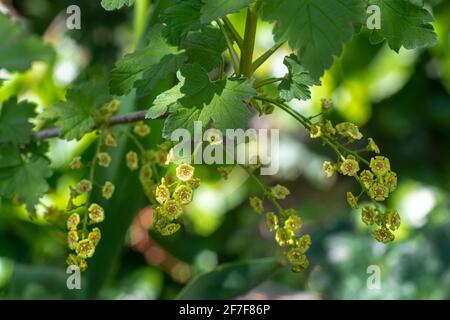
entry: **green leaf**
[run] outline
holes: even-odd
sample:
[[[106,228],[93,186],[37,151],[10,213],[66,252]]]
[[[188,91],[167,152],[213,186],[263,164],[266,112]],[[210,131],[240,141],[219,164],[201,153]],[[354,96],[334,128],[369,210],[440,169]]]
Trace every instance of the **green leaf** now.
[[[203,0],[204,4],[201,10],[201,23],[208,23],[218,18],[222,18],[231,13],[239,12],[242,9],[248,6],[256,0]]]
[[[42,42],[38,37],[27,35],[22,29],[19,24],[12,23],[7,15],[0,14],[0,69],[4,68],[10,71],[24,71],[30,68],[33,61],[44,61],[48,62],[53,58],[54,54],[52,48]]]
[[[272,276],[282,265],[279,260],[268,258],[263,259],[223,265],[212,271],[199,276],[192,280],[180,293],[177,297],[178,300],[226,300],[236,298],[246,293],[258,285]]]
[[[65,140],[81,139],[86,133],[90,132],[95,124],[93,116],[93,112],[104,104],[109,101],[110,98],[107,86],[101,83],[88,82],[77,86],[68,91],[67,96],[67,101],[58,105],[58,120],[56,124],[61,130],[61,135]]]
[[[12,198],[17,193],[27,206],[28,211],[33,211],[34,207],[37,203],[39,199],[48,189],[48,185],[45,179],[50,177],[52,173],[49,167],[49,162],[45,159],[38,157],[32,157],[31,159],[23,160],[20,165],[0,169],[0,196],[8,198]]]
[[[193,107],[202,108],[206,105],[210,104],[214,96],[216,89],[215,84],[210,81],[208,74],[199,64],[192,64],[183,66],[179,73],[185,78],[184,84],[181,88],[181,92],[185,95],[179,102],[185,107]]]
[[[201,115],[201,110],[197,108],[177,108],[166,120],[164,125],[162,137],[166,139],[170,139],[172,134],[174,130],[182,128],[188,130],[192,135],[194,132],[194,122],[199,121],[200,113]]]
[[[199,63],[205,70],[210,71],[216,67],[222,60],[222,53],[226,50],[227,46],[222,33],[219,29],[211,27],[205,27],[200,31],[190,32],[182,43],[182,47],[185,49],[191,63]]]
[[[425,9],[407,0],[369,0],[369,4],[379,6],[381,11],[381,29],[373,31],[371,42],[378,42],[385,39],[393,50],[399,51],[402,46],[407,49],[423,48],[433,46],[437,44],[437,36],[433,29],[431,22],[434,21],[433,16]]]
[[[149,110],[146,115],[146,119],[156,119],[160,117],[165,114],[168,110],[170,106],[174,105],[178,100],[185,95],[179,91],[184,84],[184,79],[181,82],[172,88],[164,92],[157,96],[153,103],[153,106]]]
[[[201,119],[207,123],[211,118],[213,121],[215,126],[219,129],[223,131],[227,129],[247,128],[252,113],[244,102],[245,100],[249,100],[256,95],[256,91],[253,88],[248,80],[244,79],[235,79],[231,80],[225,80],[214,83],[215,89],[215,94],[211,102],[203,108],[201,115]]]
[[[101,3],[102,7],[106,10],[110,11],[118,9],[120,9],[125,6],[130,6],[134,4],[135,0],[102,0]]]
[[[156,85],[165,79],[171,74],[176,73],[183,64],[187,58],[184,54],[172,55],[174,54],[170,54],[163,57],[160,62],[149,68],[143,75],[143,79],[136,82],[135,86],[137,89],[137,96],[141,97],[149,95],[155,89]]]
[[[28,102],[22,102],[18,103],[16,98],[12,98],[5,102],[1,110],[0,117],[0,141],[5,142],[10,142],[14,144],[27,144],[31,139],[33,125],[28,121],[35,116],[35,105]]]
[[[276,42],[287,40],[291,48],[301,52],[301,61],[305,68],[310,71],[313,78],[318,79],[332,64],[334,56],[339,56],[342,52],[343,44],[351,40],[354,32],[354,25],[364,22],[366,14],[366,0],[341,0],[337,1],[323,0],[285,0],[281,1],[266,1],[262,11],[262,18],[267,21],[276,23],[273,31]]]
[[[201,0],[180,0],[174,5],[169,7],[160,14],[160,18],[164,26],[162,32],[171,44],[178,46],[182,40],[185,38],[189,31],[197,30],[201,28],[200,17],[200,9],[203,4],[202,4]]]
[[[309,73],[299,62],[296,56],[293,54],[288,57],[285,57],[284,62],[289,71],[288,75],[283,79],[279,86],[280,97],[287,101],[290,101],[295,98],[301,100],[309,100],[311,97],[311,93],[309,87],[314,85],[318,85],[321,83],[315,80],[311,77]]]
[[[177,48],[168,44],[166,39],[162,36],[162,25],[156,25],[151,28],[148,37],[148,42],[147,46],[131,54],[127,55],[121,60],[117,62],[116,67],[112,72],[111,76],[110,87],[111,93],[118,95],[123,95],[131,91],[136,81],[140,80],[145,72],[149,71],[146,76],[154,74],[158,65],[166,55],[177,55]],[[147,91],[151,89],[154,83],[149,83],[149,85],[145,87],[145,83],[141,83],[141,92]],[[166,62],[169,60],[163,60],[163,67],[167,67]],[[174,70],[169,68],[168,71]]]
[[[19,166],[21,164],[22,160],[18,149],[16,146],[7,144],[2,144],[4,145],[0,145],[0,169],[11,167]]]

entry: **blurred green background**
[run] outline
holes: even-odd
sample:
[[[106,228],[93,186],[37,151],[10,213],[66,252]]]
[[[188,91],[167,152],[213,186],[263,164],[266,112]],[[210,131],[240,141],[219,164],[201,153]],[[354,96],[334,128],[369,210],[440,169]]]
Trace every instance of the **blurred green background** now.
[[[450,299],[450,0],[426,1],[436,20],[434,24],[440,43],[431,49],[393,52],[384,44],[371,46],[366,33],[358,34],[322,80],[323,86],[314,88],[312,100],[292,105],[303,113],[311,116],[319,111],[321,98],[332,98],[336,106],[331,117],[334,121],[352,121],[361,126],[364,134],[375,139],[399,176],[399,187],[387,204],[399,210],[403,222],[394,243],[384,245],[376,242],[361,222],[359,213],[349,209],[344,194],[357,188],[352,179],[343,178],[326,180],[321,171],[323,160],[332,159],[332,152],[309,138],[294,120],[278,111],[273,115],[254,119],[254,125],[281,128],[280,174],[265,178],[268,184],[280,183],[289,187],[292,194],[285,204],[299,210],[305,222],[305,228],[314,240],[309,253],[310,269],[297,275],[286,268],[273,275],[245,297],[252,298],[355,299]],[[105,203],[107,219],[102,227],[105,235],[85,277],[81,293],[65,289],[65,248],[63,236],[54,230],[39,213],[31,220],[27,213],[4,200],[0,204],[0,299],[48,299],[92,297],[114,299],[170,299],[176,296],[193,275],[212,270],[220,264],[280,255],[272,237],[265,229],[261,218],[249,208],[247,197],[260,193],[255,184],[237,175],[224,182],[213,167],[199,167],[197,171],[203,182],[189,208],[182,231],[166,239],[147,231],[149,212],[136,175],[129,173],[121,159],[130,146],[122,140],[111,168],[101,174],[117,184],[119,190],[109,203]],[[65,9],[75,1],[19,0],[12,3],[29,31],[42,36],[55,47],[57,56],[51,64],[35,63],[27,73],[10,75],[0,88],[0,103],[16,94],[38,103],[41,110],[50,107],[63,97],[67,86],[76,82],[107,77],[116,60],[131,50],[136,39],[132,7],[109,13],[100,7],[100,1],[76,0],[82,11],[82,29],[65,32]],[[41,201],[63,208],[67,200],[68,186],[82,177],[69,171],[68,164],[74,156],[84,153],[90,156],[92,137],[87,135],[80,143],[51,140],[49,155],[55,172],[50,182],[53,191]],[[135,101],[133,95],[122,99],[122,112],[147,109],[155,96],[169,88],[175,79],[167,79],[150,98]],[[260,76],[284,76],[283,58],[290,51],[283,47],[260,71]],[[273,45],[270,25],[261,22],[258,34],[256,55],[261,54]],[[381,274],[381,290],[367,289],[367,268],[372,265],[380,266]],[[146,143],[152,147],[161,141],[159,133],[163,123],[150,122],[153,133]],[[232,15],[231,20],[242,30],[246,14]],[[155,12],[171,5],[171,1],[162,0]]]

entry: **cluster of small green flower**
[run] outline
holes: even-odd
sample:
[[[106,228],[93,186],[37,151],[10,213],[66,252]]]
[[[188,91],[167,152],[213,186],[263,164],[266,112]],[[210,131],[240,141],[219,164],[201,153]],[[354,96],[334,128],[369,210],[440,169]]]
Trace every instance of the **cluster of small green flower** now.
[[[349,144],[362,139],[363,135],[357,126],[348,122],[341,123],[335,126],[328,119],[323,123],[312,125],[311,137],[322,137],[326,143],[332,146],[339,159],[334,163],[327,161],[323,163],[323,172],[329,178],[333,176],[335,172],[348,176],[354,177],[361,186],[361,191],[359,195],[355,195],[351,192],[347,192],[347,201],[351,208],[358,209],[359,205],[358,202],[365,193],[374,202],[374,208],[369,212],[377,212],[376,216],[383,216],[378,208],[377,202],[385,201],[389,196],[397,188],[397,174],[391,170],[390,160],[386,157],[377,155],[373,157],[368,161],[359,154],[363,152],[371,152],[376,154],[380,154],[380,149],[372,138],[368,138],[367,146],[361,150],[353,151],[346,147]],[[374,233],[375,238],[384,243],[394,240],[394,235],[389,230],[394,231],[400,226],[400,218],[397,212],[393,211],[387,211],[390,213],[395,212],[397,224],[392,225],[388,228],[383,222],[388,219],[379,219],[379,228]],[[341,143],[338,139],[344,139],[346,143]],[[362,165],[367,166],[367,169],[361,170]],[[369,209],[363,210],[363,214]]]
[[[311,244],[311,237],[307,234],[297,236],[302,227],[302,221],[295,209],[283,209],[277,200],[283,200],[291,193],[285,186],[277,185],[273,187],[265,190],[265,197],[274,204],[277,212],[270,211],[265,214],[265,222],[267,227],[270,232],[274,232],[275,240],[292,266],[293,272],[300,272],[309,266],[309,262],[305,254]],[[262,214],[265,210],[264,204],[263,200],[257,197],[250,197],[249,201],[251,206],[257,213]]]
[[[199,186],[199,179],[195,178],[194,177],[195,168],[188,164],[181,164],[176,167],[176,180],[172,183],[168,183],[165,178],[161,178],[161,183],[156,188],[154,194],[158,205],[153,208],[154,215],[153,219],[154,223],[154,228],[163,235],[166,236],[172,235],[180,229],[180,224],[176,222],[183,213],[183,206],[188,205],[193,200],[193,190]]]

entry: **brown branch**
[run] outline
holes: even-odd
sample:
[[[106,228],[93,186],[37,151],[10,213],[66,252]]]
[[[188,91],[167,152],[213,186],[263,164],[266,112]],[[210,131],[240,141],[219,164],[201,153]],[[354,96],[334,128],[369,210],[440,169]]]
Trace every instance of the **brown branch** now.
[[[125,124],[132,123],[140,121],[145,120],[145,116],[148,111],[139,111],[135,112],[116,116],[111,118],[109,125],[113,126]],[[55,127],[40,131],[35,134],[36,139],[40,141],[53,138],[58,138],[61,134],[61,130]],[[93,130],[97,129],[94,126],[92,129]]]

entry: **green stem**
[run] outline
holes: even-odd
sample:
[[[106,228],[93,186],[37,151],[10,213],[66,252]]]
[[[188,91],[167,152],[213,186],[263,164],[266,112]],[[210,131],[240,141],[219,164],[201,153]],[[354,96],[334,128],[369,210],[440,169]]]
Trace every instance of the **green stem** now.
[[[223,20],[225,28],[230,32],[233,38],[233,39],[241,50],[242,50],[244,42],[243,38],[240,35],[231,22],[227,17],[225,17],[221,20]]]
[[[100,136],[97,141],[97,145],[93,160],[90,165],[89,177],[89,181],[94,182],[95,178],[95,171],[98,155],[100,152],[102,145],[102,136]],[[89,212],[88,210],[91,199],[92,193],[94,191],[90,190],[92,191],[88,192],[84,210],[83,225],[82,233],[83,239],[86,237]]]
[[[282,81],[285,78],[270,78],[268,79],[267,79],[255,82],[254,87],[256,89],[258,89],[267,85],[269,85],[278,82]]]
[[[221,21],[220,20],[216,20],[216,21],[220,28],[224,36],[228,49],[230,54],[233,67],[233,68],[237,74],[239,66],[239,59],[238,55],[235,50],[233,46],[233,43],[230,38],[227,31],[224,27]]]
[[[255,71],[275,53],[279,48],[285,44],[285,42],[281,42],[274,45],[274,46],[267,51],[254,62],[252,66],[253,72]]]
[[[150,0],[136,0],[136,1],[134,9],[134,14],[135,14],[133,31],[134,33],[134,46],[136,47],[141,39],[142,35],[146,28],[148,23],[149,17]]]
[[[257,2],[251,5],[248,9],[247,14],[246,25],[245,29],[244,42],[241,54],[240,68],[239,73],[243,75],[248,78],[252,77],[253,71],[253,56],[255,44],[257,27],[259,12],[262,2],[259,0]]]

